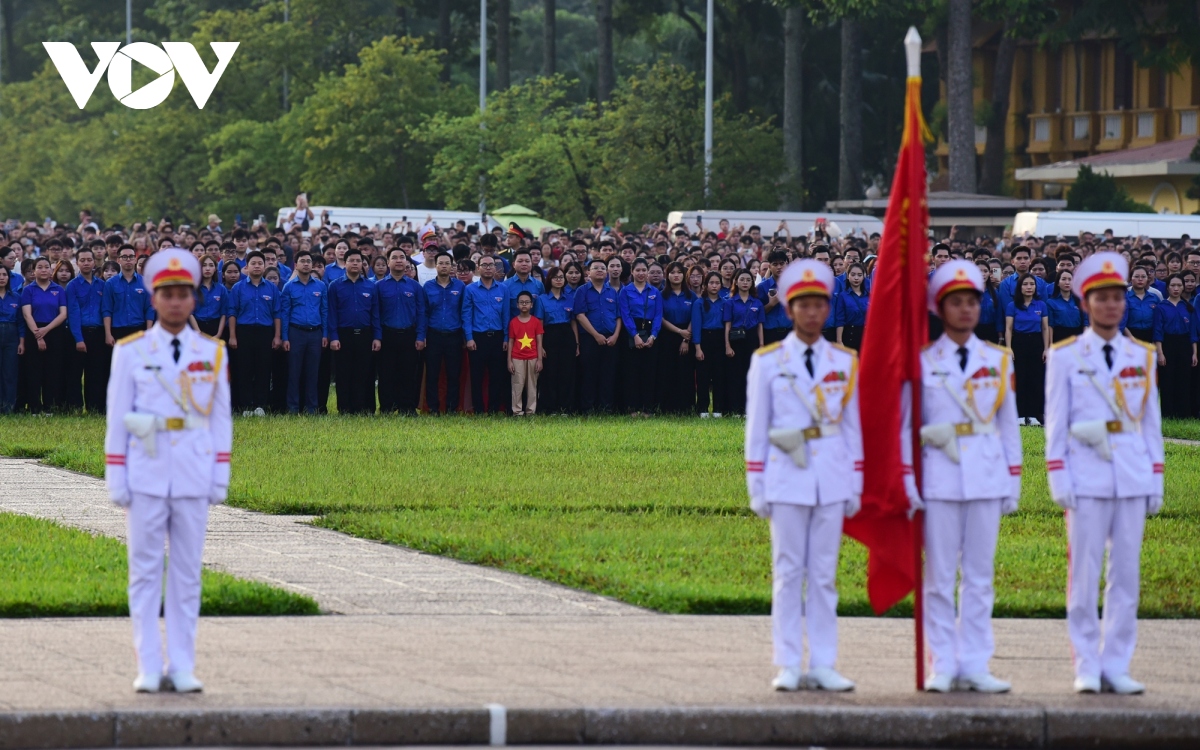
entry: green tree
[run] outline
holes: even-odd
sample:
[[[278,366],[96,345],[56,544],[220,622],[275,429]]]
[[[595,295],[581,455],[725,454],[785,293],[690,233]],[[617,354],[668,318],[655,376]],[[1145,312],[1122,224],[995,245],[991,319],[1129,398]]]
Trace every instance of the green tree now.
[[[1155,213],[1150,206],[1134,201],[1123,187],[1117,184],[1113,177],[1103,172],[1094,172],[1088,164],[1080,167],[1075,181],[1070,189],[1067,200],[1067,210],[1072,211],[1105,212],[1128,212]]]

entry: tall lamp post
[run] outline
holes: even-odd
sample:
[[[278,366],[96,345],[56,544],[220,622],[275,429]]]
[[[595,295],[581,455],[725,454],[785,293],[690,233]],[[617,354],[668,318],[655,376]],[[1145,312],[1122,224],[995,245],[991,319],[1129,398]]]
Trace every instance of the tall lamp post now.
[[[706,40],[705,45],[705,102],[704,167],[704,190],[705,208],[709,208],[711,193],[711,170],[713,151],[713,57],[714,35],[714,0],[707,0]]]

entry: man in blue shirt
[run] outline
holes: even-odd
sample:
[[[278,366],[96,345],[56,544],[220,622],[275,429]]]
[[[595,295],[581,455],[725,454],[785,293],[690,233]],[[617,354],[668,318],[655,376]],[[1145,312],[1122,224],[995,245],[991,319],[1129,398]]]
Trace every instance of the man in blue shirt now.
[[[372,365],[372,352],[380,352],[382,335],[378,291],[374,282],[367,279],[363,272],[363,254],[356,247],[344,253],[345,275],[330,284],[328,325],[330,348],[335,353],[336,393],[339,414],[374,414],[375,407],[374,371]]]
[[[530,251],[522,248],[515,251],[512,260],[512,267],[515,273],[513,277],[503,282],[508,287],[509,301],[509,308],[507,318],[504,322],[504,327],[507,331],[507,322],[518,315],[517,297],[521,291],[528,291],[532,295],[535,306],[539,296],[545,293],[543,282],[532,274],[533,265]],[[503,278],[502,274],[498,273],[498,278]]]
[[[234,392],[239,394],[243,403],[234,409],[241,408],[244,416],[265,416],[265,410],[270,404],[272,351],[281,347],[280,292],[274,285],[264,279],[265,259],[260,251],[247,252],[245,269],[247,276],[235,284],[228,294],[229,348],[237,354],[231,358],[235,379],[240,383]]]
[[[283,350],[288,353],[288,382],[286,404],[289,414],[299,414],[302,388],[304,395],[304,409],[307,414],[315,414],[318,410],[318,372],[322,349],[328,346],[327,334],[328,302],[325,283],[312,276],[312,255],[307,252],[299,252],[295,261],[297,277],[284,284],[281,296],[281,334]]]
[[[777,281],[788,261],[787,252],[773,249],[768,256],[768,265],[770,269],[770,276],[758,285],[757,292],[759,299],[765,301],[764,344],[769,344],[783,340],[792,329],[792,323],[787,314],[786,306],[777,295]]]
[[[460,280],[452,277],[453,258],[450,253],[443,251],[437,253],[435,260],[437,275],[434,279],[426,282],[423,287],[426,298],[427,320],[426,345],[426,399],[430,413],[436,416],[439,412],[439,379],[444,365],[447,379],[446,412],[451,413],[457,411],[463,350],[462,309],[465,286]],[[418,341],[422,340],[419,332]]]
[[[614,404],[617,356],[617,344],[621,324],[618,312],[617,293],[607,283],[607,266],[603,260],[595,258],[588,263],[588,282],[575,291],[574,312],[580,328],[579,341],[582,377],[580,405],[583,412],[610,412]]]
[[[80,374],[84,381],[84,396],[89,414],[104,414],[108,376],[111,358],[111,348],[106,345],[101,309],[103,299],[104,283],[95,273],[95,250],[91,247],[83,247],[75,254],[79,274],[67,284],[66,289],[69,328],[74,341],[73,365],[67,369],[66,396],[68,405],[83,405],[84,401],[79,399]]]
[[[388,251],[389,274],[377,282],[382,328],[378,380],[380,413],[393,413],[416,414],[419,400],[421,365],[421,351],[425,348],[426,324],[426,299],[422,286],[408,275],[409,260],[402,244]]]
[[[510,295],[516,294],[515,287],[495,280],[497,258],[482,255],[477,266],[480,280],[466,287],[462,311],[463,329],[470,361],[472,399],[475,413],[506,413],[506,396],[509,392],[510,380],[507,367],[507,334],[510,317]],[[519,257],[514,258],[514,268],[524,261],[527,272],[531,263],[528,251],[518,250]],[[485,372],[489,381],[486,409],[483,397],[483,384]],[[526,280],[532,281],[526,272]],[[534,282],[540,288],[541,282]]]
[[[1000,300],[1000,308],[1006,311],[1008,305],[1013,303],[1016,293],[1018,281],[1022,275],[1028,272],[1032,263],[1032,258],[1030,248],[1023,246],[1016,246],[1011,253],[1011,261],[1016,273],[1002,281],[997,290]],[[1035,276],[1037,290],[1036,299],[1043,299],[1054,293],[1053,284]]]
[[[137,255],[133,245],[125,244],[120,247],[118,257],[121,273],[105,282],[102,297],[101,313],[105,332],[105,342],[110,348],[119,340],[134,333],[148,329],[153,322],[154,316],[149,295],[144,286],[142,277],[135,272]]]

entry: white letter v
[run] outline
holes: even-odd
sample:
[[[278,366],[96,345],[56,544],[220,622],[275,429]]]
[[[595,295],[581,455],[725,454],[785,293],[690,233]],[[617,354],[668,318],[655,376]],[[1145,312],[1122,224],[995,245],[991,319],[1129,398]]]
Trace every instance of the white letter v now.
[[[98,58],[98,63],[94,71],[88,71],[77,49],[70,42],[44,42],[43,44],[60,75],[79,108],[84,109],[101,77],[120,47],[120,42],[92,42],[91,45]]]

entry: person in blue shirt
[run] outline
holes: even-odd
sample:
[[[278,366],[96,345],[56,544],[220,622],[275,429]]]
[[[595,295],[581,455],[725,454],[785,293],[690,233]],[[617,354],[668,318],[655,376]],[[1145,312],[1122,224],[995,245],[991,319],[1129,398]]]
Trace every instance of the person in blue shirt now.
[[[786,306],[778,296],[777,280],[788,261],[787,253],[780,250],[774,250],[769,253],[767,264],[770,272],[769,276],[757,286],[757,297],[764,302],[765,317],[764,324],[764,342],[768,344],[783,340],[792,328],[791,321],[787,314]]]
[[[727,393],[724,318],[724,310],[727,300],[720,296],[724,281],[718,272],[710,272],[704,277],[703,294],[692,306],[691,335],[695,351],[697,394],[696,408],[701,417],[708,417],[711,404],[712,417],[721,417],[726,408]]]
[[[301,250],[295,257],[296,276],[285,284],[281,292],[280,315],[282,347],[288,355],[286,409],[291,414],[298,414],[301,408],[301,393],[306,414],[318,414],[318,376],[322,350],[328,346],[326,331],[328,322],[328,297],[326,284],[312,275],[312,254]]]
[[[860,350],[869,302],[865,287],[865,269],[861,264],[855,263],[848,267],[845,277],[846,281],[842,291],[835,296],[834,309],[834,324],[837,331],[837,343],[856,351]]]
[[[631,269],[632,282],[621,288],[617,296],[618,308],[624,328],[627,332],[628,350],[623,373],[624,387],[624,405],[634,417],[649,416],[654,407],[654,390],[657,350],[654,348],[662,325],[663,311],[663,293],[649,283],[649,262],[644,258],[636,258]]]
[[[199,330],[210,337],[221,338],[226,331],[226,298],[229,290],[219,283],[217,261],[212,257],[206,256],[200,259],[201,271],[201,280],[197,290],[197,300],[193,317]]]
[[[83,247],[76,254],[76,263],[80,273],[66,285],[68,324],[72,335],[75,352],[84,381],[84,402],[89,414],[105,414],[107,382],[110,368],[111,350],[106,345],[101,311],[103,298],[104,283],[96,274],[95,251],[90,247]],[[78,384],[67,386],[77,388]]]
[[[1046,303],[1037,297],[1037,278],[1027,272],[1019,276],[1018,295],[1006,310],[1006,338],[1013,353],[1013,359],[1018,416],[1027,424],[1039,426],[1044,415],[1045,371],[1045,359],[1051,342]]]
[[[975,330],[975,335],[982,340],[992,343],[999,343],[1005,324],[1005,312],[1000,306],[998,289],[999,269],[998,265],[994,268],[985,260],[980,259],[976,264],[980,270],[985,282],[985,290],[981,297],[980,318]]]
[[[0,244],[0,266],[2,266],[7,270],[9,277],[11,291],[15,292],[19,292],[24,284],[24,280],[20,273],[15,269],[17,255],[13,247]]]
[[[345,275],[328,285],[328,319],[327,324],[329,347],[334,352],[336,376],[336,394],[339,414],[374,414],[376,405],[372,360],[372,353],[381,349],[382,329],[378,291],[375,284],[367,279],[364,272],[365,262],[361,251],[355,248],[347,250],[343,257],[345,264]]]
[[[579,262],[572,261],[562,268],[565,278],[565,283],[564,292],[573,297],[574,293],[584,284],[584,274],[583,269]]]
[[[1071,293],[1073,272],[1065,269],[1055,274],[1054,285],[1056,293],[1049,296],[1045,301],[1048,312],[1048,324],[1051,330],[1052,342],[1056,343],[1062,340],[1081,334],[1087,323],[1086,315],[1082,311],[1078,298]]]
[[[1149,273],[1145,267],[1137,267],[1132,270],[1130,277],[1131,288],[1126,295],[1126,313],[1122,328],[1141,341],[1151,342],[1155,308],[1162,302],[1148,291],[1150,283]]]
[[[67,305],[65,289],[51,280],[52,271],[49,258],[40,257],[35,260],[32,282],[25,285],[21,293],[21,307],[25,324],[25,348],[27,353],[26,396],[31,414],[46,414],[58,409],[62,402],[62,378],[65,358],[69,344],[69,334],[67,330]]]
[[[1007,310],[1009,305],[1013,303],[1017,295],[1017,281],[1029,272],[1032,264],[1030,248],[1019,246],[1012,250],[1011,261],[1016,272],[1001,282],[998,290],[1002,309]],[[1048,294],[1052,294],[1051,284],[1031,274],[1037,290],[1036,297],[1043,300]]]
[[[473,408],[476,414],[502,414],[507,412],[507,399],[511,396],[510,381],[507,364],[509,314],[512,307],[509,297],[520,293],[517,288],[496,279],[497,260],[490,256],[481,256],[477,268],[480,280],[464,287],[462,310],[463,332],[468,350]],[[523,264],[527,271],[530,260],[528,250],[516,250],[513,261],[514,268]],[[488,394],[485,402],[483,389],[485,373],[488,381]],[[526,273],[526,280],[541,287],[541,282],[530,279]]]
[[[1176,273],[1167,280],[1167,298],[1154,309],[1152,337],[1155,345],[1158,365],[1161,411],[1164,418],[1195,418],[1194,390],[1192,386],[1193,370],[1197,365],[1197,333],[1194,306],[1182,299],[1184,284],[1182,277]]]
[[[746,397],[746,378],[754,351],[763,346],[763,334],[762,329],[764,317],[763,303],[756,296],[753,273],[744,268],[735,272],[733,292],[723,311],[725,353],[728,360],[726,367],[727,405],[729,412],[740,415],[745,413]]]
[[[560,267],[550,267],[546,274],[547,293],[539,296],[535,304],[534,316],[542,321],[544,330],[543,341],[543,370],[539,377],[539,392],[538,407],[539,413],[561,413],[574,411],[574,392],[577,359],[579,351],[578,329],[573,312],[574,296],[566,287],[566,275]]]
[[[438,251],[435,258],[436,277],[423,285],[427,308],[426,325],[426,401],[430,414],[440,414],[439,383],[444,367],[446,380],[446,413],[454,413],[458,407],[463,351],[463,335],[462,310],[465,287],[464,283],[451,275],[454,265],[453,257],[448,251]],[[418,341],[423,340],[418,333]]]
[[[10,414],[15,410],[19,383],[19,359],[24,353],[24,325],[20,302],[20,293],[12,288],[12,275],[4,264],[0,264],[0,414]]]
[[[111,347],[119,340],[134,333],[148,329],[154,319],[153,309],[142,279],[136,272],[137,254],[133,246],[125,243],[119,250],[117,259],[122,272],[104,283],[101,312],[104,323],[106,345]]]
[[[517,316],[517,295],[522,291],[528,291],[533,296],[535,307],[538,297],[546,292],[541,279],[533,273],[533,263],[530,251],[522,248],[515,251],[511,261],[514,275],[506,281],[501,282],[507,286],[509,295],[509,310],[508,319],[503,322],[506,330],[508,321]],[[496,279],[500,282],[501,277],[497,274]]]
[[[420,283],[409,275],[409,259],[402,247],[392,247],[387,254],[388,274],[376,283],[379,295],[382,333],[379,361],[379,401],[381,413],[401,413],[415,415],[419,404],[421,365],[421,351],[425,348],[426,326],[426,300],[424,290]]]
[[[575,294],[573,309],[578,324],[582,331],[579,336],[580,346],[580,365],[582,377],[580,399],[580,408],[584,413],[609,412],[614,407],[617,364],[618,359],[616,347],[622,327],[618,311],[617,292],[607,282],[611,265],[597,257],[588,262],[588,283],[580,287]],[[613,258],[617,263],[619,273],[620,258]]]
[[[662,326],[657,344],[658,356],[656,384],[658,409],[667,414],[683,415],[695,413],[695,361],[692,351],[692,311],[697,299],[685,282],[686,270],[682,263],[675,261],[666,266],[664,282]]]
[[[229,328],[229,348],[238,352],[232,363],[237,366],[233,376],[239,383],[238,389],[242,402],[236,409],[241,408],[244,416],[263,416],[270,405],[272,352],[281,347],[280,291],[263,277],[266,269],[264,255],[256,250],[247,253],[245,269],[247,276],[234,285],[227,298],[227,320]]]

